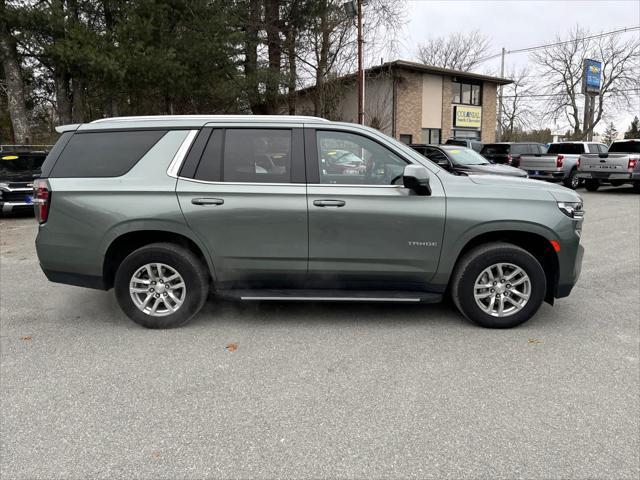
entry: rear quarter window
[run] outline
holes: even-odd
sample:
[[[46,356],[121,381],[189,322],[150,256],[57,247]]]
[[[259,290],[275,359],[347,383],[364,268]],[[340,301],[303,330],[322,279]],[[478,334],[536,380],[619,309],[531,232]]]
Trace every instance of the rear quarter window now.
[[[66,178],[115,177],[123,175],[127,172],[166,134],[166,130],[147,130],[143,131],[124,131],[113,132],[107,131],[84,133],[75,133],[69,140],[57,161],[51,170],[50,177]]]

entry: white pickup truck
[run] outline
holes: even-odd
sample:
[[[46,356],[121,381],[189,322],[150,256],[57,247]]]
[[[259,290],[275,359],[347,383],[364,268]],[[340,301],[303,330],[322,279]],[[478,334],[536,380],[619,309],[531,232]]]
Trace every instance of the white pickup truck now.
[[[577,165],[579,156],[586,153],[590,153],[597,154],[607,152],[607,146],[603,144],[595,142],[582,142],[573,141],[569,142],[564,142],[552,143],[549,147],[546,154],[521,155],[518,167],[528,172],[530,178],[559,182],[562,181],[563,185],[569,188],[575,189],[580,185],[580,180],[577,176]]]
[[[602,183],[608,183],[615,187],[630,183],[636,193],[640,193],[640,139],[628,139],[613,142],[607,153],[580,155],[578,162],[578,178],[583,179],[585,183],[585,188],[589,191],[596,191]]]

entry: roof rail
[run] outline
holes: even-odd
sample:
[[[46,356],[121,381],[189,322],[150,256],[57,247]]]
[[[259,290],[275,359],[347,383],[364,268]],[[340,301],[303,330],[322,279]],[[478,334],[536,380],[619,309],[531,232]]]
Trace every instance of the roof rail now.
[[[183,120],[198,119],[212,121],[223,120],[266,120],[289,121],[328,122],[329,120],[323,118],[310,116],[276,115],[151,115],[149,116],[134,116],[112,117],[95,120],[89,123],[122,122],[134,121],[171,120]]]

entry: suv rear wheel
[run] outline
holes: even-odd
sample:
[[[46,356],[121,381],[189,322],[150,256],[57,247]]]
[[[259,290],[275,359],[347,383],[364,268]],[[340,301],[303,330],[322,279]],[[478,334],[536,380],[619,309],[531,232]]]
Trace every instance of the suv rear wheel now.
[[[208,295],[208,275],[204,266],[194,253],[183,247],[170,243],[156,243],[139,248],[127,256],[120,265],[117,271],[114,284],[116,297],[120,306],[130,319],[147,328],[173,328],[183,325],[201,309]]]
[[[476,324],[489,328],[511,328],[525,322],[535,314],[544,300],[546,289],[546,278],[543,268],[535,257],[523,249],[512,244],[496,242],[479,246],[467,253],[459,261],[454,273],[452,283],[452,298],[460,312]]]

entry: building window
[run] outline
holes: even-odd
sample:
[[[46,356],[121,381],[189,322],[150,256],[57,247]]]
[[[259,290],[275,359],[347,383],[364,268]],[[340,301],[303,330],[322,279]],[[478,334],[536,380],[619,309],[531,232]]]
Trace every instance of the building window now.
[[[453,81],[452,84],[452,103],[471,105],[481,105],[481,85],[477,84],[465,83]]]
[[[441,129],[422,129],[422,143],[427,144],[432,144],[436,145],[441,143]]]
[[[407,144],[407,145],[412,143],[412,135],[408,134],[400,134],[399,140],[403,143]]]

